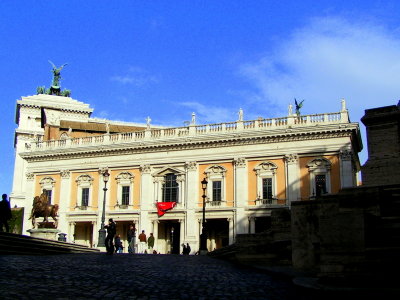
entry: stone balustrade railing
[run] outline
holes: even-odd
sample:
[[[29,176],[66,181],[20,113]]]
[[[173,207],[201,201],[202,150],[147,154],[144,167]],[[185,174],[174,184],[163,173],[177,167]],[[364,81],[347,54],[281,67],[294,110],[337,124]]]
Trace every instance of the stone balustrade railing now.
[[[245,121],[229,122],[216,124],[198,125],[190,125],[185,127],[148,129],[143,131],[101,135],[67,139],[61,140],[53,140],[36,142],[32,142],[26,145],[26,151],[32,151],[51,150],[67,148],[82,147],[122,143],[140,141],[150,141],[159,139],[198,136],[210,134],[217,134],[254,131],[284,128],[299,126],[313,126],[317,124],[349,123],[347,110],[341,112],[310,115],[304,115],[298,116],[294,115],[286,117]]]

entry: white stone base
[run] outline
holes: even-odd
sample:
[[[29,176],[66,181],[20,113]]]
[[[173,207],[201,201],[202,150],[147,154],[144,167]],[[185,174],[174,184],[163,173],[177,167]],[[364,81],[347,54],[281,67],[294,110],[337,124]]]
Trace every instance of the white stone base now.
[[[29,232],[31,237],[40,238],[57,241],[58,239],[58,238],[57,234],[61,232],[61,231],[57,229],[45,228],[41,228],[37,229],[30,229],[26,231]]]

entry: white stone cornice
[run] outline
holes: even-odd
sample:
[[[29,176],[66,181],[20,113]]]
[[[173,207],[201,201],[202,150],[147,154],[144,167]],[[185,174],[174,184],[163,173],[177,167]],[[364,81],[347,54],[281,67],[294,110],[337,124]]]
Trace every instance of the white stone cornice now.
[[[346,137],[350,136],[354,130],[358,130],[358,123],[353,126],[349,126],[345,128],[325,128],[325,130],[319,127],[317,131],[294,132],[288,133],[282,131],[278,132],[265,131],[238,136],[233,134],[219,135],[205,135],[187,142],[183,139],[172,139],[148,141],[147,143],[137,141],[129,143],[125,143],[118,146],[118,144],[106,144],[65,148],[51,148],[41,145],[66,145],[60,141],[51,141],[52,143],[43,142],[38,144],[40,147],[33,147],[29,150],[20,154],[24,159],[34,161],[39,161],[51,159],[59,160],[60,159],[67,159],[71,157],[77,158],[90,157],[97,157],[113,155],[121,155],[145,153],[149,153],[158,151],[162,148],[166,151],[200,149],[204,149],[245,145],[265,144],[283,142],[289,142]]]

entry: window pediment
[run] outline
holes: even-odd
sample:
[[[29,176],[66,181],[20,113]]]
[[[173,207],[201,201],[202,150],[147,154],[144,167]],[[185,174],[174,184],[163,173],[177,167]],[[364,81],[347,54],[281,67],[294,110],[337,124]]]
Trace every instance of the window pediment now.
[[[120,172],[115,178],[119,184],[122,183],[129,183],[133,182],[134,178],[134,175],[130,172]]]
[[[44,177],[44,178],[40,180],[40,184],[42,188],[49,186],[54,186],[54,185],[56,181],[51,177]]]
[[[214,165],[207,168],[204,173],[209,177],[212,177],[218,175],[224,176],[224,174],[228,171],[222,166],[218,165]]]
[[[309,168],[309,171],[320,169],[329,170],[331,169],[331,163],[328,159],[321,157],[317,157],[319,158],[316,158],[307,163],[307,167]]]
[[[78,176],[77,180],[76,178],[76,183],[79,185],[91,185],[94,179],[89,175],[85,174],[83,175]]]
[[[186,174],[184,172],[176,168],[168,167],[166,167],[154,173],[153,174],[154,177],[163,177],[167,175],[168,174],[182,175]]]
[[[275,174],[277,167],[274,163],[269,161],[265,161],[257,165],[254,169],[257,175],[268,174]]]

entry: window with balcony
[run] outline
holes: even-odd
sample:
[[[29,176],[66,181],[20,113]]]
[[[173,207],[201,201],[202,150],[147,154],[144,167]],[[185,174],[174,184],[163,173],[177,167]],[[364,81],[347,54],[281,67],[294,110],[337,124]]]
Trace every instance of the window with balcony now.
[[[48,199],[48,204],[52,204],[54,203],[53,194],[53,190],[55,189],[55,185],[56,181],[51,177],[44,177],[44,178],[40,180],[40,185],[42,190],[46,190],[46,194]]]
[[[254,169],[256,174],[257,192],[256,204],[276,204],[277,199],[276,194],[277,196],[277,192],[276,175],[277,167],[274,163],[269,161],[265,161],[257,165]]]
[[[77,188],[77,195],[76,208],[80,209],[85,210],[91,205],[91,191],[92,187],[93,179],[90,175],[86,174],[85,174],[78,176],[76,180]]]
[[[225,180],[226,176],[225,175],[227,170],[222,166],[218,165],[214,165],[209,167],[205,170],[205,174],[208,180],[207,190],[208,202],[210,206],[219,206],[226,201],[225,197],[226,193],[226,184]]]
[[[128,208],[129,205],[133,205],[133,193],[134,175],[130,172],[126,171],[118,174],[115,179],[116,179],[117,183],[117,205],[121,208]]]
[[[317,197],[331,192],[331,182],[330,178],[331,162],[327,159],[322,157],[318,157],[308,162],[307,165],[309,171],[310,189],[310,198]]]

